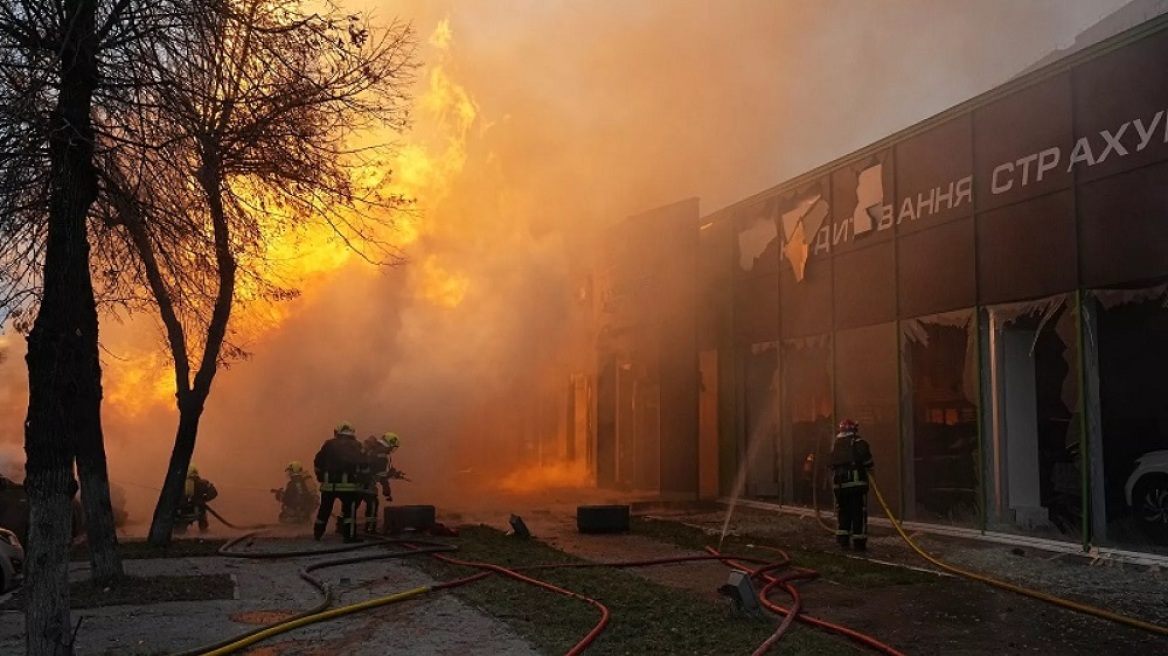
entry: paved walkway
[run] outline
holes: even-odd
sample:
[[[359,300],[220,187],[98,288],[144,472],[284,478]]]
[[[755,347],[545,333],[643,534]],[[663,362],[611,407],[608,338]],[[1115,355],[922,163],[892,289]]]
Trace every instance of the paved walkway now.
[[[172,653],[205,645],[256,628],[257,624],[235,620],[270,612],[288,615],[314,606],[320,595],[297,574],[308,563],[354,555],[338,555],[282,561],[262,561],[215,557],[124,561],[128,574],[140,576],[183,573],[232,574],[237,582],[237,600],[159,603],[148,606],[117,606],[73,611],[73,620],[84,618],[77,640],[78,655],[117,655]],[[468,606],[449,593],[439,592],[396,604],[308,626],[270,639],[247,652],[254,655],[291,656],[344,653],[350,656],[393,654],[511,654],[533,656],[539,652],[505,625]],[[431,579],[414,567],[393,561],[376,561],[319,570],[313,575],[332,584],[339,598],[335,605],[347,605],[433,583]],[[24,617],[20,611],[0,612],[0,653],[24,653]],[[75,578],[84,578],[86,566],[78,562],[70,573]],[[287,542],[289,548],[312,548],[312,541]]]

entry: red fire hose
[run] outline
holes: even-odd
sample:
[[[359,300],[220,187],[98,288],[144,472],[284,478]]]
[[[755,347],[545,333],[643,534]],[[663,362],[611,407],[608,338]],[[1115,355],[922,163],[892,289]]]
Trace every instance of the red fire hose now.
[[[744,571],[752,576],[759,576],[767,582],[759,594],[760,603],[770,611],[786,616],[791,616],[802,622],[843,636],[888,656],[905,656],[902,652],[863,633],[799,612],[797,605],[801,603],[798,591],[790,582],[804,576],[777,577],[768,573],[765,568],[750,569],[733,556],[724,556],[711,547],[706,547],[706,551],[717,556],[727,565]],[[767,595],[776,586],[781,587],[792,597],[795,603],[790,610],[771,602]],[[804,570],[808,574],[814,574],[808,570]]]

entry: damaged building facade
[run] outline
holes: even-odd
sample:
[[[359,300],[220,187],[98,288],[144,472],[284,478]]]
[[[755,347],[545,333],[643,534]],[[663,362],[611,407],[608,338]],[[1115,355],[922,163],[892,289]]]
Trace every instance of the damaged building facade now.
[[[701,439],[719,444],[718,493],[733,494],[738,471],[744,471],[743,495],[792,505],[831,507],[823,466],[839,419],[855,419],[875,451],[877,480],[894,511],[909,520],[1153,550],[1168,548],[1168,310],[1168,53],[1168,24],[1161,17],[1053,64],[839,160],[706,217],[701,234],[703,270],[699,368],[719,388],[714,419],[703,419]]]
[[[854,418],[875,451],[877,482],[895,513],[906,520],[1159,552],[1168,549],[1168,228],[1168,23],[1163,16],[1046,66],[846,157],[700,219],[694,200],[629,219],[610,231],[591,276],[595,370],[577,372],[588,392],[585,425],[591,469],[599,486],[712,499],[736,494],[791,506],[831,508],[825,464],[838,420]]]

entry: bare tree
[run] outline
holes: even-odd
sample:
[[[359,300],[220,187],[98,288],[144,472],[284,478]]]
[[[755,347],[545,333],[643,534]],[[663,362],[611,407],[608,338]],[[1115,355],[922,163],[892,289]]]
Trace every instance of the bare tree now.
[[[61,0],[48,4],[24,0],[0,4],[0,66],[15,111],[0,129],[0,143],[10,149],[1,178],[5,182],[3,232],[15,250],[30,255],[28,270],[14,273],[8,282],[25,283],[24,274],[37,278],[36,314],[28,334],[29,405],[25,428],[27,462],[25,484],[31,509],[26,579],[26,643],[28,655],[72,653],[69,616],[69,584],[66,563],[71,536],[70,502],[77,489],[72,466],[80,455],[83,501],[99,524],[104,514],[111,531],[95,540],[94,574],[108,579],[122,574],[114,539],[100,415],[101,395],[97,302],[91,278],[87,218],[98,193],[93,123],[94,97],[102,82],[101,52],[129,33],[121,30],[135,13],[134,0]],[[14,170],[20,163],[31,165],[25,172]],[[38,114],[37,107],[51,108],[45,116]]]
[[[280,282],[267,249],[269,239],[321,224],[371,262],[396,263],[401,256],[378,232],[409,204],[405,198],[355,184],[353,175],[364,166],[376,166],[392,144],[355,146],[354,137],[371,127],[401,131],[408,119],[409,88],[416,68],[412,28],[397,22],[373,31],[365,18],[328,7],[306,15],[293,0],[212,0],[171,35],[150,43],[153,49],[138,59],[153,82],[139,87],[148,95],[133,105],[133,115],[110,117],[110,138],[120,146],[108,150],[102,162],[102,232],[97,240],[106,261],[134,261],[133,275],[116,283],[121,272],[111,269],[111,284],[149,289],[149,304],[156,306],[174,366],[179,418],[173,451],[150,531],[151,544],[168,544],[203,411],[218,367],[233,353],[230,338],[232,312],[237,303],[258,297],[287,298],[295,291]]]

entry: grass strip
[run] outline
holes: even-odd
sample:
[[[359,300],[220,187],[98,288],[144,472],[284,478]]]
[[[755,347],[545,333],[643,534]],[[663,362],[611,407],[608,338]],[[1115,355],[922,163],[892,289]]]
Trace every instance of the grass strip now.
[[[761,546],[785,551],[792,559],[794,565],[815,570],[825,579],[844,585],[860,588],[876,588],[907,585],[935,585],[941,583],[937,576],[927,573],[848,557],[845,552],[831,552],[789,547],[774,539],[763,536],[741,535],[727,535],[720,550],[727,553],[756,553],[761,557],[770,557],[767,550],[756,548]],[[718,547],[718,537],[710,535],[703,529],[662,518],[632,517],[631,532],[656,540],[699,550],[707,545]]]
[[[769,615],[751,619],[734,612],[729,604],[688,591],[652,582],[625,570],[590,568],[534,571],[527,574],[603,602],[613,615],[609,625],[588,651],[590,655],[635,654],[639,655],[749,653],[777,629],[778,619]],[[589,604],[495,575],[452,592],[480,610],[505,622],[545,654],[562,654],[589,632],[599,619],[598,611]],[[515,567],[534,564],[584,562],[541,542],[508,536],[498,530],[483,526],[462,526],[456,558]],[[783,654],[853,654],[853,650],[836,639],[796,625],[779,644]],[[420,559],[417,565],[439,580],[448,580],[468,575],[466,568],[448,565],[433,559]]]
[[[175,576],[127,577],[113,585],[96,585],[91,581],[78,581],[71,584],[70,593],[70,608],[77,609],[124,605],[143,606],[158,603],[182,601],[198,601],[232,599],[234,594],[234,584],[229,574],[210,574],[206,575],[183,575]],[[18,589],[0,608],[4,610],[23,610],[24,599]]]
[[[217,551],[228,539],[183,538],[172,540],[167,547],[156,547],[141,539],[119,541],[118,550],[123,560],[167,558],[204,557],[217,555]],[[87,544],[83,543],[72,547],[70,554],[70,560],[76,562],[89,561],[89,550]]]

